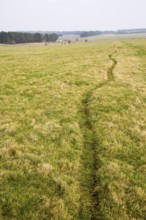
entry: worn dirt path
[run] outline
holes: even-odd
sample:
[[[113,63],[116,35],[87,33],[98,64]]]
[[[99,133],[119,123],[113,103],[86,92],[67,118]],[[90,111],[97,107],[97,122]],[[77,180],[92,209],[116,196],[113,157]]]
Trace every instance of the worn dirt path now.
[[[117,64],[117,62],[112,56],[110,53],[109,58],[112,62],[112,64],[107,71],[107,80],[104,81],[100,83],[86,93],[84,94],[82,104],[82,122],[83,122],[81,126],[83,131],[84,142],[84,146],[82,158],[82,167],[81,184],[81,188],[82,194],[80,211],[79,215],[81,220],[95,220],[99,219],[98,216],[98,208],[99,198],[97,193],[95,189],[98,184],[98,181],[96,177],[96,173],[98,170],[97,151],[96,153],[99,144],[96,135],[95,131],[92,124],[89,106],[90,100],[95,90],[96,90],[104,86],[110,82],[115,80],[115,77],[113,72]]]

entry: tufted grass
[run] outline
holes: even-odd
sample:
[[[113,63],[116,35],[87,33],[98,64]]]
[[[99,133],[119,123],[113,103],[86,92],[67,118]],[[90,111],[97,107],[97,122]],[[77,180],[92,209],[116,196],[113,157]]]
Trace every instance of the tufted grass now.
[[[73,45],[59,45],[53,44],[46,47],[42,45],[23,46],[0,46],[0,219],[44,219],[56,220],[85,219],[92,219],[93,215],[97,219],[113,220],[120,219],[144,219],[145,211],[146,187],[145,183],[146,159],[145,155],[146,137],[146,85],[146,67],[145,63],[146,45],[146,40],[133,40],[121,42],[80,43]],[[111,53],[118,63],[113,72],[115,77],[113,81],[107,82],[107,72],[113,62],[108,58]],[[98,195],[95,199],[92,195],[93,190]],[[104,86],[98,87],[102,82]],[[96,180],[92,181],[93,175]],[[96,215],[92,212],[97,211]]]

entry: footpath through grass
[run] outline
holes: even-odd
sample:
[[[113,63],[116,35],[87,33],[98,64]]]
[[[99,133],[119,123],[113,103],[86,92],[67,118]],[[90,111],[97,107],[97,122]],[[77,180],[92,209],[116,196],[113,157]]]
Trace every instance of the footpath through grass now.
[[[146,41],[141,41],[137,42],[134,41],[128,43],[120,44],[117,47],[115,57],[117,65],[113,72],[115,80],[112,80],[103,87],[95,90],[90,100],[89,106],[91,119],[98,144],[96,147],[96,157],[98,168],[96,175],[97,183],[95,190],[98,195],[99,204],[98,205],[98,215],[97,219],[145,219],[146,215],[146,135],[146,67],[145,63],[146,53]],[[139,45],[135,48],[136,43]]]
[[[104,42],[68,45],[32,46],[0,46],[0,53],[0,219],[68,220],[73,219],[77,220],[102,219],[108,220],[127,219],[145,219],[146,184],[146,98],[146,67],[145,63],[146,49],[146,41],[141,40],[125,42]]]

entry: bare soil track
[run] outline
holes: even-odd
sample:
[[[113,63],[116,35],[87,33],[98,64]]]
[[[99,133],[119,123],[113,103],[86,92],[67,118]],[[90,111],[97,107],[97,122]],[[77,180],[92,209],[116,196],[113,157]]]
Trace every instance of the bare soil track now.
[[[82,158],[82,172],[81,181],[82,183],[81,188],[82,194],[80,211],[79,215],[81,220],[95,220],[100,219],[98,216],[99,197],[96,188],[98,185],[98,181],[96,175],[97,172],[99,167],[98,162],[98,154],[97,150],[99,145],[100,144],[93,126],[92,120],[91,119],[90,110],[89,103],[90,105],[90,100],[95,90],[96,90],[104,86],[109,82],[115,80],[115,77],[113,72],[117,64],[117,61],[113,58],[111,53],[108,58],[112,61],[112,64],[107,71],[107,80],[104,81],[100,83],[90,90],[83,96],[81,116],[82,118],[82,123],[81,127],[83,131],[84,142],[84,146]]]

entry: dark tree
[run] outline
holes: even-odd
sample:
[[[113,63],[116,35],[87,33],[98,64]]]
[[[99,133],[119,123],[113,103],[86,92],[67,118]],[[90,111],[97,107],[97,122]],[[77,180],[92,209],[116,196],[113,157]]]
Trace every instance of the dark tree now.
[[[36,33],[35,35],[34,33],[34,42],[42,42],[42,35],[40,33]]]

